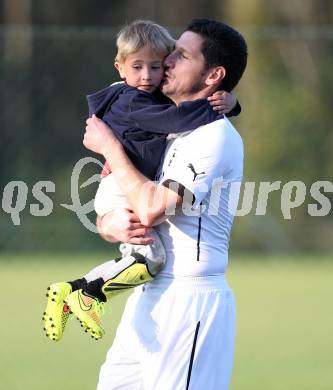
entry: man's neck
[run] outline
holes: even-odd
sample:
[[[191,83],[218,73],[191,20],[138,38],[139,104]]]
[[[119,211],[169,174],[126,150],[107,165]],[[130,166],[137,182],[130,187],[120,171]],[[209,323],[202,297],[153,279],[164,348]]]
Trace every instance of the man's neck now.
[[[207,88],[195,93],[183,94],[180,96],[168,96],[177,106],[183,102],[186,101],[193,101],[199,99],[207,99],[211,94],[215,92],[211,88]]]

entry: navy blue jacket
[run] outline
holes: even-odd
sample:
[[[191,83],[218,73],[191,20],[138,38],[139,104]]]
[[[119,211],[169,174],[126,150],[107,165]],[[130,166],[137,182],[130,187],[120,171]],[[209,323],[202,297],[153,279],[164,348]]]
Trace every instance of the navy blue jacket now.
[[[93,113],[111,127],[115,135],[122,144],[127,154],[137,169],[150,179],[154,179],[158,167],[166,146],[166,138],[169,133],[178,133],[194,129],[198,127],[212,122],[221,117],[212,108],[206,99],[184,102],[177,106],[175,105],[159,91],[153,94],[131,87],[124,83],[119,83],[107,87],[93,94],[87,96],[90,117]]]

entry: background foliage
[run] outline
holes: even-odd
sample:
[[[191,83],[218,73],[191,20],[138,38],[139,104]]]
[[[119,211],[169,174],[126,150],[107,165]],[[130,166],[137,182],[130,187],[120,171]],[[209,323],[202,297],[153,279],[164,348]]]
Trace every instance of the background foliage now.
[[[74,213],[61,207],[61,203],[71,203],[70,178],[74,164],[82,157],[92,155],[82,147],[82,138],[87,111],[85,99],[86,94],[101,88],[118,79],[113,66],[116,33],[123,23],[138,18],[152,19],[167,26],[176,38],[192,17],[203,16],[224,20],[241,31],[247,39],[249,48],[249,64],[243,79],[235,91],[243,107],[241,116],[233,120],[244,139],[246,151],[245,180],[256,182],[256,197],[260,181],[281,181],[282,185],[292,180],[303,181],[307,187],[307,196],[303,205],[291,211],[291,220],[285,220],[281,212],[281,191],[274,192],[269,196],[266,216],[255,216],[256,202],[248,215],[236,218],[232,242],[232,251],[321,251],[332,252],[332,210],[326,217],[309,217],[306,205],[314,202],[309,193],[311,183],[320,180],[332,181],[333,164],[332,101],[333,29],[332,25],[333,3],[328,0],[268,0],[234,0],[214,1],[192,0],[157,2],[150,0],[134,1],[84,0],[61,1],[19,0],[2,0],[0,10],[0,97],[1,109],[0,168],[0,183],[1,195],[6,184],[13,180],[25,181],[29,189],[27,204],[21,215],[21,224],[15,227],[9,215],[0,208],[0,251],[32,251],[59,250],[70,251],[106,248],[106,244],[83,227]],[[55,182],[55,192],[50,194],[53,204],[53,212],[47,217],[32,217],[28,205],[36,202],[32,195],[32,187],[38,180],[49,180]],[[83,203],[93,197],[96,186],[92,185],[80,191]],[[82,181],[97,171],[96,167],[89,167],[83,173]],[[326,193],[332,203],[332,193]]]

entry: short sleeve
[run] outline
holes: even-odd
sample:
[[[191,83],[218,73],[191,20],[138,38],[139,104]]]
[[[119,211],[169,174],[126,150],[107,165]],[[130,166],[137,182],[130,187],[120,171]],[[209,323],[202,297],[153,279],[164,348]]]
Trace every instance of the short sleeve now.
[[[192,193],[192,207],[197,208],[211,190],[214,185],[221,185],[222,182],[228,182],[232,180],[238,180],[242,177],[243,147],[240,136],[235,133],[227,120],[222,120],[202,127],[183,137],[176,139],[168,151],[164,160],[162,177],[160,183],[167,186],[179,184],[185,197],[189,197]],[[177,152],[181,149],[181,153]],[[184,198],[187,200],[191,198]]]

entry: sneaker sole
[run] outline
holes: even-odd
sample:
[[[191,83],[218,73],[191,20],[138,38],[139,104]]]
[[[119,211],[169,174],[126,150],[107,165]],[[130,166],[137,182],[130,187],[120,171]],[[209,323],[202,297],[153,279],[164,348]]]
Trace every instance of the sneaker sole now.
[[[60,296],[62,295],[59,291],[59,287],[51,285],[51,286],[47,288],[47,292],[46,295],[48,299],[46,308],[43,314],[42,320],[44,321],[44,330],[48,338],[54,341],[59,341],[63,335],[66,325],[72,314],[67,305],[68,315],[63,318],[64,308],[66,301]]]

